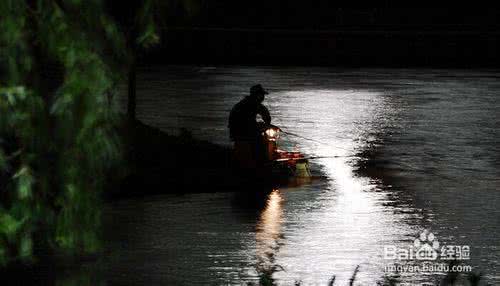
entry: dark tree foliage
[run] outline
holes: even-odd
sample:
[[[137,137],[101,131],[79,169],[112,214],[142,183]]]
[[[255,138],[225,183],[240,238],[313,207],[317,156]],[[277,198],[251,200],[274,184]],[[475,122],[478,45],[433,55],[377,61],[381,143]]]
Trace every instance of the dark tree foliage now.
[[[60,253],[74,255],[92,253],[100,249],[99,229],[100,225],[101,193],[105,183],[105,172],[120,160],[120,141],[115,131],[118,118],[112,96],[118,83],[125,79],[131,53],[126,34],[114,18],[110,16],[102,0],[62,0],[56,1],[42,0],[36,1],[2,0],[0,6],[0,266],[17,261],[30,262],[41,253]],[[140,47],[153,44],[158,40],[150,14],[151,1],[144,1],[140,9],[142,19],[135,29],[133,41]]]
[[[174,18],[179,18],[179,15],[183,15],[185,19],[190,19],[193,15],[197,14],[203,0],[170,0],[166,1],[156,0],[150,0],[146,1],[136,0],[127,1],[127,5],[123,5],[123,1],[117,0],[109,0],[107,3],[107,10],[111,16],[118,25],[125,37],[125,44],[127,52],[127,91],[128,95],[127,106],[127,115],[130,120],[136,120],[136,77],[137,63],[142,55],[152,46],[159,42],[159,38],[157,35],[158,26],[165,27],[168,23],[167,19]]]

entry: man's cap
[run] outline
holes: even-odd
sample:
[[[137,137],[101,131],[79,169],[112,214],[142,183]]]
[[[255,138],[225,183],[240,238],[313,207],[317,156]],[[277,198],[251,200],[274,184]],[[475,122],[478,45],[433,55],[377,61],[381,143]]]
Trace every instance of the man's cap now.
[[[269,94],[268,91],[267,91],[263,88],[261,84],[259,84],[252,86],[250,89],[250,94],[253,95],[264,95]]]

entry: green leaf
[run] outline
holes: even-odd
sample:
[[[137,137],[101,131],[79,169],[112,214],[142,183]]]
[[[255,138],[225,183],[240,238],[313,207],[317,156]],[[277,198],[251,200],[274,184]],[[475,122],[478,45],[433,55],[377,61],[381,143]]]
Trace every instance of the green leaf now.
[[[5,236],[9,237],[13,235],[19,230],[23,223],[23,221],[16,220],[14,217],[9,214],[5,213],[1,214],[0,215],[0,234],[7,235]]]
[[[0,171],[5,171],[7,167],[7,158],[3,150],[1,148],[0,151]]]
[[[159,38],[155,31],[156,29],[153,22],[152,21],[148,23],[148,24],[137,40],[137,43],[144,48],[147,48],[156,44],[159,42]]]
[[[33,182],[33,178],[31,174],[30,170],[28,166],[24,166],[12,177],[17,180],[17,187],[18,197],[21,199],[25,199],[29,197],[31,197],[32,193],[31,192]]]
[[[31,257],[32,254],[33,244],[31,237],[28,235],[26,234],[22,236],[19,246],[19,256],[22,258],[27,258]]]

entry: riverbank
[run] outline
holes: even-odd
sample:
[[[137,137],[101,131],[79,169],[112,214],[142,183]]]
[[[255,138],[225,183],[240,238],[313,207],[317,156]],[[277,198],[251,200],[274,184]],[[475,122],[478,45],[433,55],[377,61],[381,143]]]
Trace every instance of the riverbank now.
[[[226,188],[235,182],[228,174],[230,170],[230,149],[204,141],[193,138],[188,130],[183,130],[179,136],[173,136],[145,124],[138,120],[131,121],[124,120],[118,132],[123,144],[123,163],[118,170],[113,171],[113,175],[118,174],[119,179],[112,178],[114,186],[108,190],[106,196],[112,198],[171,193],[203,192],[210,191],[216,188]]]

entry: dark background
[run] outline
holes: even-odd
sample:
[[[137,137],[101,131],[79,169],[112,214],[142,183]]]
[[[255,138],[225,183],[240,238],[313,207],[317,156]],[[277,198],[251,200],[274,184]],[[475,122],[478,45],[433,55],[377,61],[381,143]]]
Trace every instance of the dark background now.
[[[173,64],[233,64],[266,65],[302,65],[408,67],[500,67],[500,59],[497,52],[499,45],[499,8],[458,8],[454,7],[436,8],[341,8],[330,7],[332,2],[260,1],[199,1],[194,5],[187,5],[181,1],[174,1],[163,13],[160,27],[162,42],[143,57],[143,61]]]

